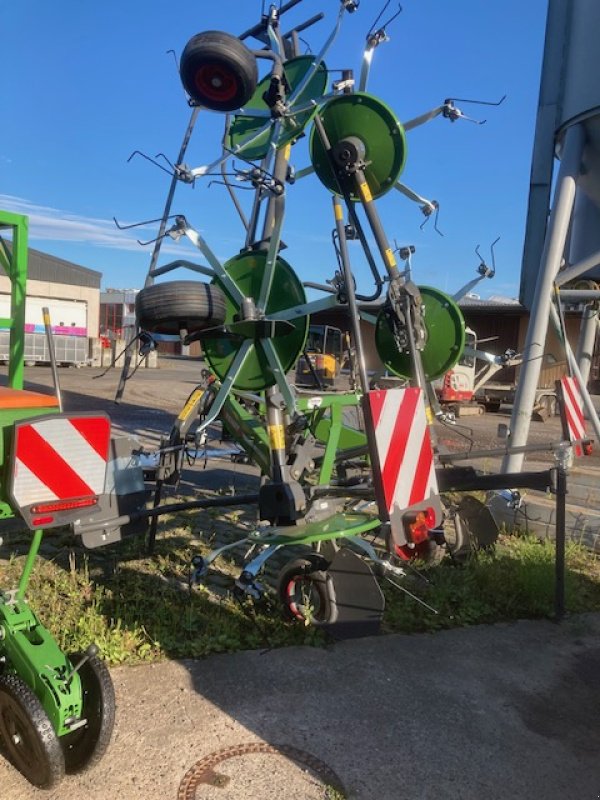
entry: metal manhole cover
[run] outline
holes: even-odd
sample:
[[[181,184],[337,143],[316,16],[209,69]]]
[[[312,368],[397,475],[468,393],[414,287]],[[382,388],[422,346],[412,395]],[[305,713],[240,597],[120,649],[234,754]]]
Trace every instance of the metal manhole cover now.
[[[178,791],[177,800],[222,800],[250,798],[279,798],[284,797],[288,800],[344,800],[347,796],[341,780],[329,766],[309,753],[287,745],[271,745],[263,743],[249,743],[223,749],[207,756],[190,768],[183,778]]]

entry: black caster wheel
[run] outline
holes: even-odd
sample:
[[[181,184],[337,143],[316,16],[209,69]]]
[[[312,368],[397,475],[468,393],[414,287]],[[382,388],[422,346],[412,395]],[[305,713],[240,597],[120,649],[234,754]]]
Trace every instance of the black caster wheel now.
[[[283,605],[284,614],[287,619],[317,626],[327,625],[332,619],[332,605],[327,584],[327,572],[328,562],[320,556],[315,555],[304,558],[300,558],[290,562],[282,568],[278,578],[278,594]]]
[[[240,39],[230,34],[219,31],[206,31],[196,35],[189,40],[181,56],[180,69],[181,80],[185,89],[195,103],[215,111],[227,112],[236,110],[246,104],[253,95],[258,79],[258,71],[255,57]]]
[[[100,761],[109,745],[115,721],[115,697],[113,684],[108,669],[101,660],[94,656],[86,661],[79,670],[83,699],[82,717],[87,720],[85,725],[60,738],[65,765],[66,772],[70,774],[82,772],[92,767]],[[82,653],[68,656],[74,665],[82,659]]]
[[[18,676],[11,674],[0,675],[0,737],[2,741],[2,747],[13,764],[31,784],[42,789],[51,789],[61,781],[65,772],[65,761],[59,738],[56,734],[52,725],[37,696]]]

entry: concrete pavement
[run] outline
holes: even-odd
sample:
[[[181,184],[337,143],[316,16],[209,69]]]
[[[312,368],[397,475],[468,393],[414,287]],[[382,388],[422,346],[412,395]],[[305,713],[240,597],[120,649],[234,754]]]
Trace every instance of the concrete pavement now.
[[[4,800],[152,800],[175,799],[183,776],[195,762],[220,749],[246,743],[284,744],[308,752],[335,771],[354,800],[584,800],[600,796],[600,613],[572,617],[559,625],[546,621],[525,621],[512,624],[474,627],[428,635],[391,635],[337,643],[325,649],[297,648],[216,656],[197,661],[171,662],[112,671],[117,691],[118,717],[112,746],[100,765],[85,776],[67,778],[55,792],[45,793],[34,790],[0,757],[0,797]],[[201,784],[184,796],[195,799],[324,798],[323,783],[282,756],[250,754],[230,759],[216,767],[217,781]]]

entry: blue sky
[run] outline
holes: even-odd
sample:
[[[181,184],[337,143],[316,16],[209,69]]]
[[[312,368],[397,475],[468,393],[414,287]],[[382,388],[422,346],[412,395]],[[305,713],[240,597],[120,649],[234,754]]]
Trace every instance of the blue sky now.
[[[132,222],[161,217],[170,177],[139,157],[126,163],[133,150],[176,157],[190,113],[170,49],[179,56],[188,39],[200,30],[219,29],[238,34],[258,21],[262,0],[231,0],[226,4],[181,0],[171,5],[148,0],[90,2],[22,0],[2,8],[3,123],[0,132],[0,208],[29,214],[31,246],[103,272],[103,288],[133,288],[142,286],[152,253],[134,240],[153,238],[157,225],[135,232],[119,232],[111,219]],[[417,206],[393,191],[377,202],[389,239],[416,246],[412,272],[417,282],[453,292],[475,275],[479,261],[473,250],[478,243],[487,257],[490,243],[498,236],[496,278],[480,286],[481,295],[517,296],[518,289],[547,0],[402,0],[403,12],[388,29],[390,40],[376,50],[368,91],[387,102],[402,122],[439,105],[447,96],[496,100],[506,93],[508,99],[498,109],[458,104],[466,114],[487,119],[486,125],[437,119],[408,133],[408,158],[402,180],[423,196],[440,202],[439,237],[431,221],[420,231],[423,218]],[[335,258],[330,244],[331,204],[328,192],[313,175],[289,188],[283,238],[288,246],[284,256],[303,280],[321,280],[334,274]],[[243,245],[243,230],[223,187],[201,180],[195,187],[179,184],[172,211],[185,214],[223,261],[236,254]],[[325,62],[330,69],[353,68],[358,79],[365,36],[382,7],[384,0],[363,0],[357,13],[347,16],[339,38]],[[194,166],[210,162],[218,153],[223,117],[201,112],[185,161]],[[284,30],[323,9],[327,18],[304,34],[313,50],[318,51],[332,27],[340,4],[335,0],[305,0],[285,17]],[[170,243],[162,251],[161,264],[178,256],[204,261],[189,245]],[[355,245],[350,249],[360,290],[370,291],[369,275]],[[299,169],[308,165],[306,143],[294,146],[292,162]],[[393,0],[385,17],[398,8]]]

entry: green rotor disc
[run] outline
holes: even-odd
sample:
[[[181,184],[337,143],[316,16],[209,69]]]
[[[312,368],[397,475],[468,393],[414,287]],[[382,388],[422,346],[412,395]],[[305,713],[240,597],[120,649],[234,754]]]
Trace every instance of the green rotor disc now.
[[[264,311],[267,315],[306,303],[304,288],[292,268],[281,258],[277,258],[271,289]],[[224,268],[237,285],[244,296],[258,300],[266,264],[267,252],[260,251],[240,254],[226,262]],[[233,385],[237,390],[260,391],[276,384],[276,380],[261,346],[259,338],[253,342],[243,367]],[[271,339],[285,373],[293,367],[304,347],[308,331],[309,321],[308,315],[290,321],[294,329],[288,334]],[[205,355],[212,369],[222,381],[225,377],[243,340],[237,337],[207,338],[202,342]],[[217,284],[226,295],[226,325],[236,322],[240,309],[238,303],[232,300],[217,278],[212,282]]]
[[[433,287],[421,286],[420,290],[424,306],[424,319],[427,336],[427,340],[421,355],[425,375],[428,380],[433,380],[443,375],[457,363],[463,352],[465,343],[465,323],[461,310],[451,297]],[[377,317],[375,333],[376,349],[382,361],[389,370],[400,377],[412,378],[412,368],[410,356],[405,352],[399,352],[383,310]]]
[[[229,147],[235,148],[254,135],[266,124],[268,118],[258,118],[243,114],[236,114],[231,125],[229,135]],[[316,112],[316,106],[309,110],[283,118],[281,131],[277,140],[278,149],[295,140],[301,134]],[[317,100],[323,96],[327,82],[327,69],[322,62],[301,93],[293,104],[300,106],[312,100]],[[314,62],[313,56],[301,56],[284,63],[284,72],[292,93],[300,83]],[[270,130],[267,130],[252,143],[237,152],[247,160],[260,160],[267,154]],[[270,76],[266,76],[258,85],[251,99],[245,104],[244,109],[270,110],[263,99],[263,94],[268,90],[270,83]]]
[[[366,93],[357,93],[337,96],[318,110],[332,148],[339,142],[350,137],[359,139],[364,144],[366,165],[364,173],[373,198],[381,196],[392,188],[403,170],[406,157],[406,141],[403,127],[389,107],[380,100]],[[339,194],[339,187],[315,125],[310,136],[310,155],[312,164],[319,179],[332,193]],[[355,193],[350,194],[355,202],[361,199]]]

